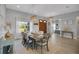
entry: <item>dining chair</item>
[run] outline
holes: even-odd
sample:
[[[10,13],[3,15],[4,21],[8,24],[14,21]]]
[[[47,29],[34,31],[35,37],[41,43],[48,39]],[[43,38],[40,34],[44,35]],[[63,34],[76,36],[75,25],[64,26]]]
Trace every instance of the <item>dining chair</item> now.
[[[30,48],[32,48],[32,51],[35,47],[35,39],[30,36],[28,36],[29,40],[28,38],[27,45],[27,49]]]
[[[22,32],[22,42],[23,46],[27,47],[27,49],[30,48],[34,49],[32,48],[34,48],[33,45],[34,47],[33,42],[34,44],[34,39],[31,37],[27,35],[27,33]]]
[[[27,37],[26,39],[27,35],[27,34],[23,32],[21,33],[22,35],[22,42],[23,46],[26,46],[27,42]]]
[[[38,47],[41,47],[41,53],[43,53],[42,49],[44,48],[42,47],[46,47],[47,51],[49,51],[48,46],[49,35],[45,34],[43,38],[40,38],[40,41],[37,41],[36,44],[36,51]]]

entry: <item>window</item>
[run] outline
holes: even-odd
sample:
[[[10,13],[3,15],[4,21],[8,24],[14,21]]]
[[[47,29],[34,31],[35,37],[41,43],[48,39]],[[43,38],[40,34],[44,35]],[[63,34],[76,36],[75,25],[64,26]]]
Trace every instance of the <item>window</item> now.
[[[29,29],[29,23],[27,22],[20,21],[16,21],[16,33],[27,32]]]

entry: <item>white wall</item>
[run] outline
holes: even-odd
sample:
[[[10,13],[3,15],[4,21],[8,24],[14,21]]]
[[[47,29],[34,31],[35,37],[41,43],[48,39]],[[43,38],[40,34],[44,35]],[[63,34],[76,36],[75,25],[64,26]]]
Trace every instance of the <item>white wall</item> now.
[[[0,34],[3,34],[4,32],[4,27],[6,16],[6,9],[5,5],[0,4]]]
[[[11,31],[11,32],[16,33],[16,21],[22,21],[29,22],[29,19],[27,18],[27,14],[26,14],[19,12],[7,9],[6,16],[6,21],[9,21],[11,24],[11,28],[12,26]]]
[[[68,29],[74,33],[74,37],[76,40],[76,35],[77,33],[76,28],[77,30],[76,25],[76,17],[79,16],[79,11],[78,11],[76,12],[75,12],[64,14],[56,16],[53,17],[54,20],[62,19],[63,20],[62,23],[63,28],[64,27],[63,23],[65,22],[63,21],[67,21],[67,26],[70,28]]]
[[[16,21],[23,21],[28,22],[32,19],[29,18],[34,15],[32,14],[26,13],[13,10],[7,9],[6,10],[6,21],[9,21],[11,24],[12,29],[10,30],[14,33],[16,33]],[[33,28],[32,27],[30,31],[34,30],[32,31],[34,31],[36,27],[35,27],[31,25]],[[37,20],[38,20],[43,17],[40,16],[37,16]]]

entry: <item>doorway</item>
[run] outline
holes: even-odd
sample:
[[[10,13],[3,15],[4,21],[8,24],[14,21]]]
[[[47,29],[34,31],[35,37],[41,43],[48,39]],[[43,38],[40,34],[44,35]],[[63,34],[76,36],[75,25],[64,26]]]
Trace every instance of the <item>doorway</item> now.
[[[77,22],[76,20],[77,26],[77,39],[79,39],[79,17],[77,17]]]
[[[44,31],[42,32],[47,33],[47,21],[45,20],[41,20],[40,18],[39,23],[39,31]]]

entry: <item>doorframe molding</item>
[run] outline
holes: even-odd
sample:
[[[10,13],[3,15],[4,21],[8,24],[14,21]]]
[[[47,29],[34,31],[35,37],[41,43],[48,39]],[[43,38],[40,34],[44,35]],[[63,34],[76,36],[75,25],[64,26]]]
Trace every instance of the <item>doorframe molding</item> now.
[[[79,16],[77,16],[76,19],[76,39],[78,39],[79,37],[77,34],[78,32],[77,33],[77,28],[79,20]]]

